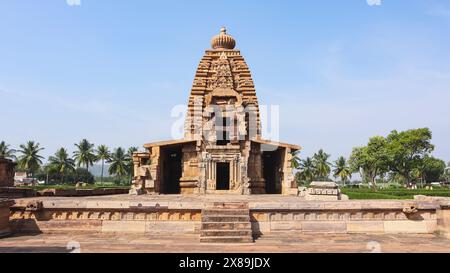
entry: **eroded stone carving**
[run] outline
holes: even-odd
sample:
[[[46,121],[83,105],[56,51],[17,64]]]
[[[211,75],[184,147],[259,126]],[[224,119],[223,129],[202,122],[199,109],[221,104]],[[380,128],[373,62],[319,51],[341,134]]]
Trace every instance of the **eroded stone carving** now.
[[[318,200],[322,201],[343,200],[348,200],[348,197],[342,194],[339,189],[338,185],[334,182],[327,182],[317,181],[311,183],[309,187],[299,187],[298,191],[298,195],[306,200]]]
[[[14,170],[16,165],[13,161],[0,156],[0,187],[14,187]]]

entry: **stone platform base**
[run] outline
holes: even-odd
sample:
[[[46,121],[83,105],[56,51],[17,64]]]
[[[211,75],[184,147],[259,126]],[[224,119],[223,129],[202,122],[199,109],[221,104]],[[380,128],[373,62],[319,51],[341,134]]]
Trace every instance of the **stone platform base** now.
[[[14,201],[6,199],[0,199],[0,238],[6,237],[6,236],[10,235],[11,231],[9,222],[10,214],[10,208],[14,203]]]
[[[172,235],[193,234],[199,236],[201,232],[202,211],[209,202],[243,202],[248,203],[252,234],[255,237],[289,231],[291,235],[313,233],[352,234],[356,233],[377,234],[394,234],[415,233],[428,234],[440,231],[444,234],[447,230],[446,226],[449,222],[449,207],[442,205],[444,201],[431,199],[403,200],[326,201],[300,201],[300,198],[275,195],[231,196],[182,196],[178,195],[144,196],[135,196],[122,195],[118,196],[62,198],[64,197],[18,199],[12,208],[10,216],[12,229],[18,232],[83,232],[158,234]]]
[[[293,235],[289,232],[284,232],[273,235],[263,236],[251,244],[208,244],[200,243],[197,235],[172,235],[168,236],[154,235],[143,236],[139,234],[127,234],[93,233],[83,232],[85,233],[57,234],[39,234],[35,235],[19,234],[17,236],[0,239],[0,253],[67,253],[71,252],[82,253],[381,253],[448,253],[450,240],[443,239],[433,234],[306,234]]]

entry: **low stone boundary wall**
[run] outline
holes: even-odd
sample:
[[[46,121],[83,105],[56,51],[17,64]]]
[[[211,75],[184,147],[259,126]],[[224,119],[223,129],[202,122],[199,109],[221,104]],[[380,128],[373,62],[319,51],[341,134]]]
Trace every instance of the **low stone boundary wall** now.
[[[89,201],[69,200],[65,200],[45,201],[46,202],[36,201],[33,202],[22,200],[11,209],[11,225],[14,231],[19,232],[99,232],[122,233],[163,234],[178,234],[199,233],[201,217],[201,207],[197,208],[193,207],[185,208],[180,204],[174,206],[164,203],[127,202],[111,201]]]
[[[254,236],[276,234],[280,232],[301,233],[366,233],[370,234],[401,233],[437,233],[450,237],[450,199],[441,200],[420,199],[404,201],[402,200],[384,201],[367,200],[361,201],[301,201],[297,203],[269,202],[250,202],[249,206],[253,232]],[[10,220],[12,229],[18,232],[101,232],[155,234],[199,234],[201,222],[201,211],[204,205],[202,201],[180,202],[176,201],[170,202],[112,201],[76,198],[48,198],[43,201],[31,201],[27,199],[17,200],[16,204],[11,208]]]
[[[0,187],[0,198],[8,198],[13,199],[18,198],[35,197],[37,194],[35,190],[33,189],[20,188],[10,187]]]
[[[128,194],[129,189],[113,188],[87,189],[49,189],[38,191],[34,189],[20,188],[11,187],[7,188],[0,188],[0,197],[13,199],[20,198],[24,198],[40,196],[46,196],[69,197],[97,196],[107,195],[111,195]]]
[[[449,238],[450,240],[450,198],[444,197],[435,197],[419,196],[415,196],[415,200],[420,201],[424,201],[433,202],[437,204],[439,206],[436,212],[437,216],[437,233],[438,233],[444,237]]]
[[[365,202],[357,201],[341,202],[308,202],[300,203],[294,206],[282,208],[275,208],[273,205],[255,204],[251,211],[251,215],[253,228],[255,235],[263,235],[273,233],[286,231],[304,233],[434,233],[437,229],[437,205],[431,202],[416,202],[412,201],[408,202],[398,201],[369,201]]]

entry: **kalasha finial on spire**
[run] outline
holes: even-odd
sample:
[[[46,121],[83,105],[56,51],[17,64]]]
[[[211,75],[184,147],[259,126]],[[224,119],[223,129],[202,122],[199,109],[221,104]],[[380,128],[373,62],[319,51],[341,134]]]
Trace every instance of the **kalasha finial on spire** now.
[[[226,49],[234,49],[236,44],[236,42],[234,38],[226,33],[226,29],[227,28],[223,27],[220,30],[220,34],[213,37],[212,42],[211,40],[211,45],[213,49],[221,50]]]

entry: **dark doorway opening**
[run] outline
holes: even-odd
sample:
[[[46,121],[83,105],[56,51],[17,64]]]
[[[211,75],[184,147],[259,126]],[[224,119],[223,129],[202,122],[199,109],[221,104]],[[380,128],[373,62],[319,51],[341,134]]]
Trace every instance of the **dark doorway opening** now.
[[[230,134],[228,128],[230,125],[230,118],[224,117],[222,118],[217,118],[218,125],[217,123],[216,126],[217,126],[216,133],[217,142],[216,144],[220,146],[226,146],[229,142],[230,144]]]
[[[216,190],[229,190],[230,188],[230,164],[228,163],[217,163],[216,172]]]
[[[281,192],[281,187],[277,187],[278,181],[277,171],[279,167],[279,163],[278,152],[276,151],[272,151],[270,152],[264,152],[263,155],[263,175],[265,180],[265,184],[266,194],[280,194]]]
[[[163,169],[162,194],[180,194],[180,179],[182,175],[182,154],[181,147],[171,147],[163,149]]]

